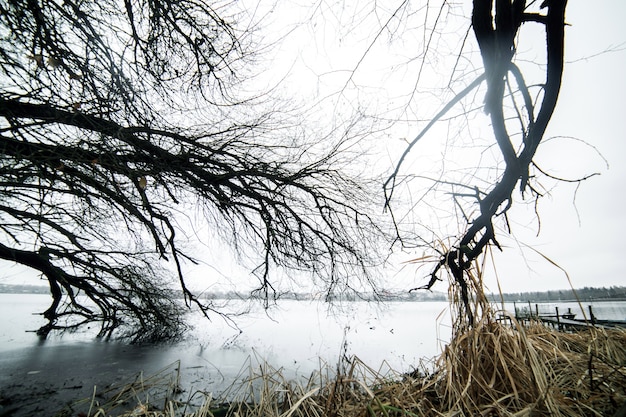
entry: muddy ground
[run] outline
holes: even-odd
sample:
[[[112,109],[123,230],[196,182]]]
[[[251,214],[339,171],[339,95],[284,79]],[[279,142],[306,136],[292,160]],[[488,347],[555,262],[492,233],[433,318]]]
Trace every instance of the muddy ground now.
[[[91,398],[94,393],[94,385],[100,393],[112,387],[119,387],[129,384],[141,377],[146,378],[166,368],[170,374],[174,371],[177,359],[181,359],[180,366],[182,387],[186,391],[197,389],[218,392],[231,382],[214,364],[213,359],[218,361],[224,358],[212,358],[212,352],[204,351],[201,347],[186,345],[174,350],[171,346],[151,345],[138,346],[113,343],[84,342],[64,345],[40,345],[14,349],[3,348],[0,358],[0,417],[53,416],[76,416],[88,409],[88,402],[76,404],[77,400]],[[96,401],[104,401],[105,397],[96,397]],[[232,368],[231,374],[239,371]]]

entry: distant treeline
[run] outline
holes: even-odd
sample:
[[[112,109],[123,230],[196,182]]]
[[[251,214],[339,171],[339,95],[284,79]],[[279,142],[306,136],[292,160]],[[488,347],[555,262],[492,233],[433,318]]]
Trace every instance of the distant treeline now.
[[[586,287],[573,290],[572,289],[551,291],[535,292],[503,293],[502,298],[506,301],[528,301],[533,302],[556,301],[573,301],[578,300],[583,301],[622,300],[626,300],[626,287],[622,286],[612,286],[608,288],[604,287],[599,288],[593,287]],[[497,301],[501,300],[500,294],[491,294],[490,299]]]
[[[377,293],[351,293],[337,294],[327,297],[327,293],[303,293],[288,291],[278,293],[274,296],[278,300],[295,300],[299,301],[316,300],[326,300],[346,302],[359,301],[405,301],[409,302],[432,301],[447,301],[447,296],[445,293],[433,291],[405,292],[396,292],[384,291]],[[253,293],[244,293],[236,291],[230,291],[226,292],[214,292],[202,294],[200,298],[213,299],[252,299],[259,298]]]
[[[603,288],[586,287],[574,290],[563,290],[536,292],[521,292],[498,294],[490,294],[489,298],[495,302],[499,302],[502,298],[506,301],[540,302],[559,301],[572,301],[578,299],[582,301],[621,300],[626,300],[626,286],[621,286],[601,287]],[[442,292],[424,291],[415,291],[413,292],[384,292],[376,294],[346,294],[335,296],[333,301],[404,301],[411,302],[434,301],[447,301],[447,294]],[[0,284],[0,293],[49,294],[49,288],[45,286]],[[248,292],[232,291],[202,293],[199,298],[208,299],[248,299],[255,298],[254,294]],[[296,300],[325,300],[325,294],[311,293],[284,292],[275,295],[277,299]],[[182,292],[179,297],[183,297]]]
[[[28,294],[49,294],[50,290],[48,286],[28,285],[20,285],[4,284],[0,284],[0,293],[8,293],[17,294],[21,293]]]
[[[431,291],[401,292],[395,292],[384,291],[375,294],[369,293],[356,294],[352,293],[339,294],[332,297],[332,301],[443,301],[447,300],[447,295],[442,292]],[[199,299],[216,300],[254,299],[260,297],[253,292],[239,291],[230,290],[228,291],[217,291],[203,292],[199,294]],[[10,284],[0,284],[0,293],[25,294],[49,294],[49,288],[45,286]],[[322,300],[326,299],[326,293],[302,293],[290,291],[277,293],[274,297],[278,300],[295,300],[299,301],[312,300]],[[182,291],[174,290],[172,292],[174,297],[184,298]]]

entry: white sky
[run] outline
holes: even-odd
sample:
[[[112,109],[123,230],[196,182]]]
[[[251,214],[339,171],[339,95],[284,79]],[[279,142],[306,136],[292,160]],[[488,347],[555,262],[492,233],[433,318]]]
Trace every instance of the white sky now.
[[[554,167],[554,171],[581,176],[587,173],[598,172],[602,173],[581,184],[576,195],[576,205],[572,203],[576,186],[563,184],[539,205],[542,224],[539,237],[534,237],[534,231],[517,234],[525,243],[535,247],[567,271],[575,287],[594,286],[626,285],[622,264],[624,257],[621,247],[626,231],[626,220],[623,205],[626,200],[624,193],[626,150],[626,80],[624,73],[626,66],[626,31],[621,20],[626,14],[626,3],[620,0],[592,2],[577,0],[569,0],[566,17],[571,26],[566,29],[566,65],[563,84],[557,108],[546,136],[573,136],[581,139],[597,149],[607,160],[609,169],[592,148],[570,140],[557,140],[539,150],[537,159],[545,167]],[[528,250],[524,251],[529,260],[530,272],[521,260],[521,251],[512,249],[498,264],[504,290],[519,291],[532,288],[537,290],[567,288],[568,284],[562,272]],[[620,51],[596,55],[608,49],[616,49]]]
[[[551,260],[567,271],[574,287],[626,285],[621,266],[622,259],[621,238],[626,235],[626,221],[621,203],[626,170],[623,164],[626,146],[626,78],[624,74],[626,59],[626,31],[623,27],[626,3],[619,0],[594,2],[570,0],[567,8],[566,49],[566,66],[560,100],[545,138],[572,137],[577,139],[550,139],[540,147],[536,159],[542,168],[555,175],[574,179],[596,172],[601,173],[579,185],[561,183],[540,200],[541,229],[539,234],[532,206],[520,206],[509,212],[515,238],[508,238],[502,230],[497,238],[506,249],[503,254],[495,253],[495,264],[503,292],[566,289],[570,285],[565,275]],[[283,22],[288,14],[294,21],[290,34],[273,64],[277,67],[278,58],[288,56],[294,95],[316,98],[333,110],[358,107],[368,114],[400,121],[374,140],[386,140],[385,154],[380,154],[379,165],[392,167],[406,144],[404,138],[411,140],[438,109],[451,92],[445,90],[453,65],[457,65],[457,77],[463,71],[475,77],[481,65],[472,33],[464,46],[470,54],[457,61],[456,57],[469,22],[471,2],[465,1],[452,8],[461,18],[447,14],[433,37],[428,38],[440,6],[431,1],[427,19],[421,0],[404,7],[402,1],[379,3],[341,1],[333,2],[319,1],[316,7],[285,4],[271,12],[281,16],[276,23]],[[446,136],[464,135],[463,131],[435,130],[414,148],[403,172],[428,174],[428,164],[438,171],[443,161],[432,157],[430,146],[446,142]],[[519,46],[520,59],[540,60],[544,51],[542,29],[539,25],[525,24]],[[446,169],[475,164],[475,159],[463,160],[476,136],[454,139],[450,143],[461,157],[456,163],[452,155]],[[408,265],[401,274],[391,277],[391,286],[420,285],[428,270],[412,271]],[[493,141],[490,131],[478,117],[468,122],[481,138]],[[434,228],[443,227],[448,220],[444,212],[441,217],[426,217]],[[492,268],[488,268],[485,278],[489,290],[498,291]],[[423,44],[429,41],[433,49],[423,60]],[[388,21],[390,30],[380,31],[381,26]],[[388,20],[397,9],[397,19]],[[418,80],[416,75],[421,69],[422,77]],[[293,16],[306,16],[299,20]]]
[[[383,131],[372,135],[377,150],[376,167],[390,172],[406,145],[453,94],[446,87],[456,63],[458,71],[453,78],[466,80],[455,86],[456,92],[481,70],[474,37],[470,34],[465,46],[468,55],[456,60],[469,21],[470,0],[452,8],[459,17],[447,14],[431,39],[430,33],[440,5],[431,3],[425,28],[426,11],[421,0],[406,5],[401,1],[389,1],[384,5],[361,1],[320,1],[314,5],[303,0],[258,5],[252,18],[265,28],[259,41],[277,45],[263,62],[267,70],[255,81],[265,80],[268,84],[283,80],[280,90],[296,102],[307,106],[314,117],[330,126],[357,111],[378,122]],[[542,167],[557,175],[574,178],[598,171],[602,174],[585,181],[576,192],[575,184],[561,184],[540,202],[541,228],[539,237],[532,207],[520,206],[510,212],[515,239],[506,238],[502,231],[498,237],[506,252],[496,255],[496,266],[503,292],[566,289],[569,285],[563,272],[524,245],[533,247],[567,270],[575,287],[626,285],[622,269],[621,238],[626,235],[626,218],[623,214],[626,136],[626,76],[626,31],[623,27],[626,5],[622,0],[570,0],[567,8],[566,53],[567,64],[559,102],[546,136],[572,136],[584,141],[589,145],[574,140],[556,139],[540,147],[536,158]],[[468,122],[472,128],[471,137],[465,136],[461,126],[458,131],[437,128],[416,146],[403,169],[403,173],[428,173],[442,168],[441,152],[443,148],[450,157],[444,168],[451,169],[477,165],[468,147],[476,140],[483,145],[493,138],[478,114]],[[414,270],[410,264],[400,274],[390,271],[390,287],[407,288],[424,284],[428,270]],[[230,266],[230,253],[220,250],[219,270],[206,267],[194,270],[194,275],[216,277],[244,272]],[[449,227],[445,211],[439,218],[426,209],[424,217],[417,208],[411,215],[436,229]],[[528,41],[518,50],[529,59],[542,53],[541,35],[528,34]],[[1,282],[29,282],[17,269],[7,268]],[[498,290],[490,267],[486,275],[486,283],[490,290]],[[425,57],[421,55],[425,42],[431,42],[431,51]],[[420,254],[416,252],[396,257],[400,262]],[[446,291],[445,285],[439,285],[436,290]],[[608,161],[609,169],[596,150]],[[388,22],[388,30],[379,31]]]

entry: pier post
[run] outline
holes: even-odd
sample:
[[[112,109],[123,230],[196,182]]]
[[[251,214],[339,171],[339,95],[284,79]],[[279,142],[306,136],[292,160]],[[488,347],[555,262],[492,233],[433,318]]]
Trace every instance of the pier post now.
[[[592,306],[590,305],[589,304],[588,308],[590,315],[590,319],[592,324],[595,325],[596,323],[596,319],[592,309]]]

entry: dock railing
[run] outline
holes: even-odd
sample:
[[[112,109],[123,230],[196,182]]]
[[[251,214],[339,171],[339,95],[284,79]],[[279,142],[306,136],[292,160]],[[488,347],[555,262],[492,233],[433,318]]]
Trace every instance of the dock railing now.
[[[514,301],[515,319],[523,325],[533,322],[539,322],[557,329],[560,331],[565,331],[578,330],[592,326],[593,327],[613,328],[617,327],[626,328],[626,321],[614,320],[601,320],[597,319],[593,311],[593,307],[588,304],[588,317],[584,314],[582,319],[577,319],[575,314],[569,307],[565,313],[560,313],[558,305],[554,307],[554,313],[544,312],[540,312],[539,304],[535,304],[534,309],[529,301],[528,306],[520,307]]]

